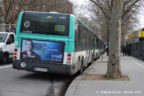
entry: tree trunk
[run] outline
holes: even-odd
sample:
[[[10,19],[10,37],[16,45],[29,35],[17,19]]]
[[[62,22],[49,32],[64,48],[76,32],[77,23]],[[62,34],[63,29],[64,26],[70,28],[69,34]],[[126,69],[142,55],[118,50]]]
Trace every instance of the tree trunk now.
[[[112,11],[109,27],[110,31],[109,38],[109,54],[107,70],[106,76],[109,78],[111,78],[115,79],[116,78],[120,78],[122,74],[121,73],[120,58],[120,45],[121,39],[120,41],[121,37],[121,17],[122,11],[121,13],[122,4],[122,0],[112,0],[113,5],[112,7]]]
[[[107,47],[109,47],[109,37],[110,31],[109,26],[110,22],[109,21],[111,20],[107,20],[106,22],[107,26],[106,26],[107,38]]]

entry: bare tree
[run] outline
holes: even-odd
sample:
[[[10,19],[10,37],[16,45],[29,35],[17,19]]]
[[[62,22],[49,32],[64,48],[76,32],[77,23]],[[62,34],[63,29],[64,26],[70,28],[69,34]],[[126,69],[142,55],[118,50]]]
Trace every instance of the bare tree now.
[[[109,27],[110,31],[109,46],[109,54],[107,71],[106,76],[110,78],[117,78],[121,77],[122,73],[121,75],[120,60],[120,43],[121,39],[120,41],[121,37],[121,22],[122,8],[121,8],[123,0],[113,0],[111,1],[112,7],[110,8],[112,8],[110,17],[111,17],[110,19],[110,23]]]
[[[109,33],[107,31],[109,27],[108,24],[109,26],[108,21],[110,19],[106,18],[105,17],[102,12],[99,8],[99,7],[92,3],[91,3],[89,7],[89,9],[91,13],[92,14],[90,14],[92,19],[96,24],[100,26],[101,32],[100,30],[101,34],[105,34],[103,36],[103,38],[105,42],[108,41],[107,33]]]
[[[94,22],[97,20],[94,20],[95,18],[90,17],[91,12],[90,14],[89,10],[89,6],[91,6],[90,2],[91,3],[92,2],[87,1],[87,5],[82,5],[84,4],[78,5],[79,4],[74,4],[74,7],[73,14],[76,16],[90,28],[97,34],[100,32],[100,28],[98,22]],[[75,1],[74,3],[76,3]],[[86,10],[83,10],[84,9]]]
[[[132,30],[138,22],[133,22],[135,21],[139,21],[135,19],[137,19],[137,18],[136,14],[140,11],[137,10],[139,10],[142,3],[140,2],[143,0],[124,0],[122,11],[122,29],[126,28],[126,30],[122,30],[122,37],[123,39],[121,40],[125,40],[125,38],[124,38],[127,33],[128,32]],[[110,41],[108,39],[107,32],[109,35],[109,27],[106,25],[109,25],[109,22],[110,18],[109,17],[111,13],[111,0],[89,0],[92,1],[96,2],[91,5],[93,5],[90,10],[92,10],[93,13],[92,16],[95,17],[95,21],[98,22],[99,22],[99,23],[102,28],[100,29],[104,30],[101,32],[104,32],[105,36],[105,38],[103,38],[108,40],[106,41]],[[127,26],[129,27],[126,27]]]
[[[41,11],[41,10],[43,6],[44,5],[43,0],[26,0],[28,1],[24,0],[17,0],[17,4],[20,10],[25,11]]]
[[[45,11],[47,12],[52,11],[56,11],[62,13],[72,13],[73,11],[72,4],[66,0],[3,0],[2,11],[2,17],[4,18],[4,22],[7,24],[11,24],[16,23],[18,16],[18,15],[20,12],[21,11]]]
[[[22,11],[29,10],[33,11],[35,8],[37,11],[38,3],[39,5],[41,0],[27,0],[29,1],[21,0],[3,0],[2,11],[2,15],[4,19],[4,22],[7,24],[11,24],[16,23],[16,21],[18,17],[19,12]]]
[[[50,11],[54,11],[62,13],[67,13],[72,14],[73,12],[73,5],[69,2],[66,0],[44,0],[44,6],[43,4],[44,9],[42,10],[49,12]]]
[[[19,5],[21,6],[24,11],[43,11],[48,12],[53,11],[63,13],[72,13],[73,8],[72,10],[72,4],[66,0],[29,0],[27,1],[23,0],[21,1],[17,0],[19,1]]]
[[[15,14],[12,13],[15,11],[12,11],[16,8],[15,5],[15,0],[5,0],[3,1],[2,10],[2,16],[4,20],[4,22],[8,24],[12,22],[10,21],[13,21],[15,17]]]
[[[131,11],[133,10],[137,10],[138,6],[139,8],[140,3],[138,3],[142,0],[111,0],[89,0],[93,2],[95,6],[97,6],[101,12],[103,17],[105,18],[106,25],[107,30],[107,34],[109,34],[109,39],[108,37],[109,45],[109,55],[107,71],[106,76],[110,78],[118,78],[122,76],[121,72],[120,63],[120,47],[121,27],[125,22],[127,20],[132,16]],[[128,19],[125,19],[126,18]]]
[[[96,33],[94,34],[99,34],[100,30],[100,28],[98,24],[91,19],[87,17],[85,17],[79,14],[77,17],[83,22],[90,28]]]

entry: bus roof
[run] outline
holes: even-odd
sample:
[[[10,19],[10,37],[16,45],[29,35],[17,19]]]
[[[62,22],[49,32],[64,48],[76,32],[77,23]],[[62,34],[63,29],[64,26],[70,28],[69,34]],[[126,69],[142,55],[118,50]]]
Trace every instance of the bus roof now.
[[[44,12],[32,11],[22,11],[22,13],[26,13],[24,12],[31,13],[45,13],[56,14],[69,15],[71,15],[66,13],[53,12],[52,11],[48,12]]]
[[[90,31],[98,38],[93,30],[91,29],[79,19],[78,20],[79,22]]]

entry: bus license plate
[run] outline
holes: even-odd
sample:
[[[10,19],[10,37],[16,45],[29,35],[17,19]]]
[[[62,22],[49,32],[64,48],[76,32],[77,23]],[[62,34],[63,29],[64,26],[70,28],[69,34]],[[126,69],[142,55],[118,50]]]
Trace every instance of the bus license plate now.
[[[34,68],[34,71],[44,72],[48,72],[48,69],[46,68]]]

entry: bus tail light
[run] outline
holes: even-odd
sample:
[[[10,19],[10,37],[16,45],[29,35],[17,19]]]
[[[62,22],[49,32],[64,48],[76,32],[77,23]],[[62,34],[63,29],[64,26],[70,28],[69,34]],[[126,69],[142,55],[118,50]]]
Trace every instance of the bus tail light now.
[[[19,50],[17,48],[13,50],[16,52]]]
[[[66,71],[63,69],[61,69],[61,71]]]
[[[67,64],[71,64],[71,54],[69,52],[67,55]]]
[[[17,53],[14,53],[15,56],[17,56]]]
[[[71,59],[68,57],[67,60],[68,61]]]
[[[14,60],[18,59],[17,58],[18,53],[18,49],[14,49]]]
[[[71,56],[71,53],[68,53],[67,56]]]

